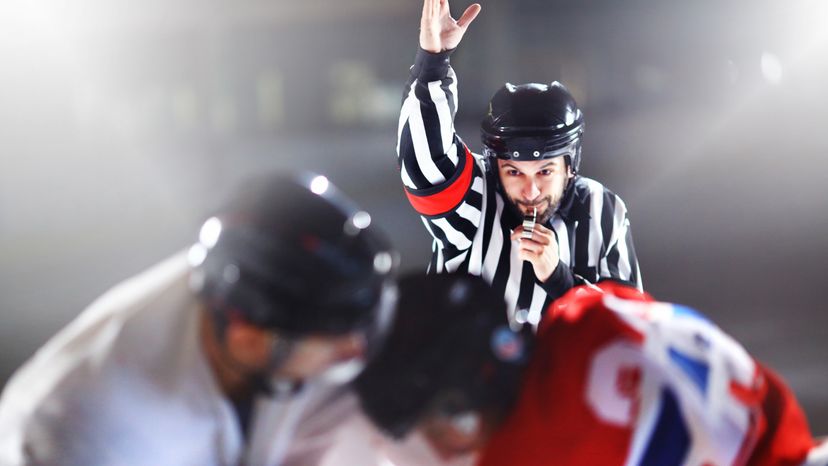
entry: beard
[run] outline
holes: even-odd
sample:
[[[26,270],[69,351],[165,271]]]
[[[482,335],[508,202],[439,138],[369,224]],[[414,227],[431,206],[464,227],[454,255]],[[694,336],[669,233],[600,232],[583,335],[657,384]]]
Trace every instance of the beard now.
[[[559,190],[561,191],[538,199],[533,202],[522,201],[511,197],[507,195],[508,203],[511,209],[521,218],[528,215],[531,216],[534,208],[538,208],[536,222],[540,224],[546,224],[550,220],[557,210],[563,197],[564,189]]]

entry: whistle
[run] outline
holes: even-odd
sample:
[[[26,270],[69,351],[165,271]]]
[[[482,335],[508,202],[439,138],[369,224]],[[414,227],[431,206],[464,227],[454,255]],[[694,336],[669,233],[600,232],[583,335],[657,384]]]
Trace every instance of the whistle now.
[[[523,239],[531,239],[533,235],[533,231],[536,223],[537,212],[537,208],[535,206],[531,215],[525,215],[523,221],[523,229],[521,237]]]

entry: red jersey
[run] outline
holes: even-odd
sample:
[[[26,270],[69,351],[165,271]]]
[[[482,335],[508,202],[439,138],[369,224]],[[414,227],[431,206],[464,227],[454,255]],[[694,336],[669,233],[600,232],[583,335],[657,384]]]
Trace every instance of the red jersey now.
[[[740,345],[700,314],[686,307],[653,301],[648,295],[610,282],[597,287],[578,287],[553,304],[539,330],[537,343],[515,408],[484,450],[478,463],[483,466],[504,465],[609,465],[828,465],[828,445],[815,446],[804,416],[791,391],[777,375],[753,359]]]

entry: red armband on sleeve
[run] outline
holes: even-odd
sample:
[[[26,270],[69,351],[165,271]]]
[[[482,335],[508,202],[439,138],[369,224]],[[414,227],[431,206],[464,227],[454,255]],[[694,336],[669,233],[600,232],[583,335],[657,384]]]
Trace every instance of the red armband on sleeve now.
[[[419,214],[426,216],[434,216],[449,212],[455,208],[462,202],[471,186],[474,162],[473,156],[468,148],[464,146],[466,156],[460,160],[461,169],[449,180],[437,187],[438,191],[434,193],[431,189],[423,190],[411,190],[405,187],[405,193],[410,203]]]

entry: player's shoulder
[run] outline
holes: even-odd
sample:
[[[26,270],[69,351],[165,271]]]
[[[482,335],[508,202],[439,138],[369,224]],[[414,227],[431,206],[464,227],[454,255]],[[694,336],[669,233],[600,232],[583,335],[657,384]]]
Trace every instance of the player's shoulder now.
[[[180,285],[188,280],[189,266],[187,260],[187,256],[183,251],[164,260],[114,286],[104,293],[84,310],[83,315],[89,318],[95,318],[103,314],[125,312],[146,307],[148,303],[153,302],[170,290],[180,288],[176,284]]]
[[[4,391],[0,405],[4,411],[13,405],[16,412],[32,414],[36,409],[76,398],[94,398],[97,391],[111,388],[112,377],[141,379],[132,372],[146,371],[156,363],[148,360],[160,358],[159,352],[167,348],[156,344],[155,339],[164,333],[165,326],[171,332],[181,328],[182,313],[173,312],[173,307],[186,298],[187,290],[180,257],[175,257],[156,266],[141,274],[114,287],[99,298],[45,344],[13,375]],[[129,338],[132,333],[140,334]]]
[[[71,373],[59,379],[39,396],[9,416],[0,416],[0,432],[12,434],[13,439],[0,449],[25,452],[39,464],[110,464],[120,461],[123,454],[142,450],[143,454],[164,456],[199,455],[209,450],[208,439],[215,419],[196,407],[202,403],[198,395],[186,399],[178,394],[172,395],[157,384],[129,369],[97,372],[94,363],[87,360]],[[131,458],[130,464],[198,464],[187,461],[147,461]],[[188,432],[192,435],[183,440],[180,432]],[[192,444],[179,451],[182,442]],[[4,400],[4,406],[12,400]]]
[[[106,389],[111,386],[112,378],[98,375],[97,361],[90,357],[75,357],[62,353],[48,358],[40,357],[28,362],[9,382],[0,401],[0,437],[6,438],[0,450],[18,455],[27,454],[39,464],[55,464],[57,454],[68,464],[82,464],[90,459],[90,455],[101,447],[95,440],[109,432],[123,431],[122,426],[132,422],[127,415],[130,406],[141,401],[128,398],[124,393],[116,403],[112,395],[118,395],[117,388]]]
[[[572,205],[582,205],[587,206],[592,205],[594,200],[598,199],[602,200],[603,205],[611,205],[616,209],[620,209],[626,211],[626,204],[622,198],[612,190],[597,180],[579,175],[573,179],[572,195],[577,202]]]
[[[654,302],[650,295],[626,284],[606,279],[597,285],[584,285],[573,288],[560,298],[554,301],[547,314],[548,320],[541,325],[575,326],[584,325],[604,325],[608,322],[618,320],[618,314],[642,315]]]
[[[620,199],[620,197],[612,190],[602,183],[594,179],[580,175],[577,175],[573,181],[575,194],[580,197],[603,196],[608,196]]]

